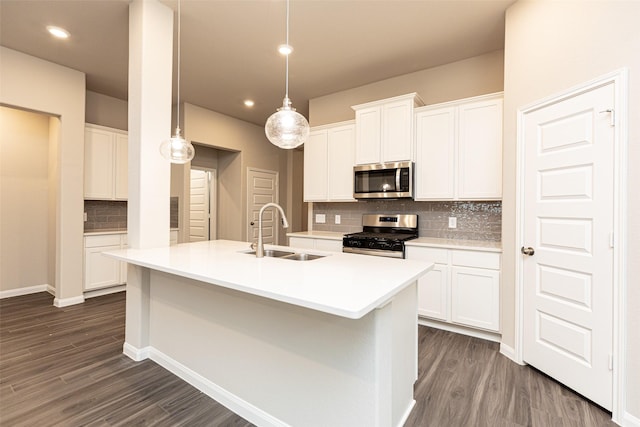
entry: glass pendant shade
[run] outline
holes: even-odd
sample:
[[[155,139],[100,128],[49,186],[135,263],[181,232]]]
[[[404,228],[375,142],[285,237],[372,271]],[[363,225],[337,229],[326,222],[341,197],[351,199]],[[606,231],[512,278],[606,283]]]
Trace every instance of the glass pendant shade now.
[[[160,151],[163,157],[172,163],[183,164],[190,162],[194,158],[195,152],[193,145],[181,136],[179,127],[178,129],[177,127],[175,135],[167,140],[163,141],[160,147]]]
[[[301,145],[308,139],[309,133],[309,125],[305,117],[291,107],[291,102],[289,98],[285,98],[283,102],[283,106],[268,118],[265,127],[265,133],[269,141],[280,148],[287,149],[292,149]]]

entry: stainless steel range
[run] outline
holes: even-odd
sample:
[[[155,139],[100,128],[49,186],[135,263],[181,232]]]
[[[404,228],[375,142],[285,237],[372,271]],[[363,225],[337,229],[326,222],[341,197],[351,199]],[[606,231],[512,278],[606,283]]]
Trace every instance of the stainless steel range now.
[[[404,242],[418,237],[418,215],[410,214],[363,214],[363,231],[358,233],[346,234],[343,238],[343,252],[345,252],[399,258],[404,258],[405,254],[405,247]]]

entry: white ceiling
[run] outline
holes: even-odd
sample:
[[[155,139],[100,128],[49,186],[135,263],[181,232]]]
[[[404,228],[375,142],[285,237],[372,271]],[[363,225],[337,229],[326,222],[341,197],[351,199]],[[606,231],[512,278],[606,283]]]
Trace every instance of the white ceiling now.
[[[290,43],[295,49],[290,58],[290,96],[294,106],[307,117],[309,99],[504,48],[504,11],[516,0],[290,0]],[[182,0],[181,100],[260,125],[281,105],[284,94],[285,61],[275,48],[285,41],[285,0]],[[128,0],[0,0],[0,45],[87,73],[87,90],[127,100],[128,26]],[[54,40],[45,30],[46,24],[65,27],[72,34],[68,41]],[[251,110],[243,105],[244,98],[254,99],[256,104]],[[176,11],[177,0],[160,0]]]

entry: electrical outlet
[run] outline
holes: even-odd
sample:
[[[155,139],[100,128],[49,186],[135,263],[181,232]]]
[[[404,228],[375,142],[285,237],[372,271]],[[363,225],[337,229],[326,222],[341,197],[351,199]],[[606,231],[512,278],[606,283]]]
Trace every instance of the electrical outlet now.
[[[457,228],[457,218],[455,217],[449,217],[448,220],[448,227],[451,228]]]
[[[84,212],[83,219],[85,223],[88,219],[87,212]]]
[[[341,215],[335,215],[335,224],[341,224]]]
[[[316,214],[315,218],[315,222],[318,224],[324,224],[326,221],[326,215],[324,214]]]

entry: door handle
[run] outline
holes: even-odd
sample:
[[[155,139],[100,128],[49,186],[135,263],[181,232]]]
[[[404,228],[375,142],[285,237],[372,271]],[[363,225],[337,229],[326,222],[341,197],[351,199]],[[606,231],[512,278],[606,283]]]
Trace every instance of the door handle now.
[[[251,220],[250,225],[254,226],[252,225],[255,225],[254,221],[252,221]]]
[[[521,253],[528,256],[533,256],[535,252],[535,250],[531,247],[526,247],[525,249],[524,245],[522,248],[521,246]]]

